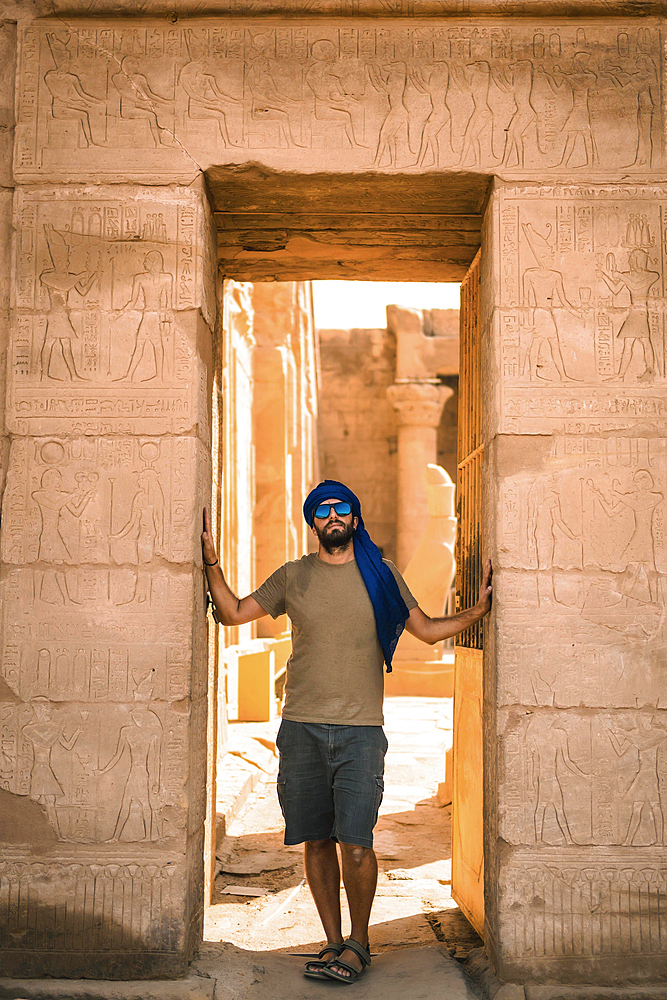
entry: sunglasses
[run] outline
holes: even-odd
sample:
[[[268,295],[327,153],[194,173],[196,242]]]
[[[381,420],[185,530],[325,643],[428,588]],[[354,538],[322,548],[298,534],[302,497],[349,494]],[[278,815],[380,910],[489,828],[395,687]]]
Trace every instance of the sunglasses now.
[[[351,505],[347,502],[340,501],[332,504],[325,503],[321,504],[315,509],[314,516],[319,519],[324,519],[329,517],[332,509],[340,516],[347,516],[351,514],[352,510]]]

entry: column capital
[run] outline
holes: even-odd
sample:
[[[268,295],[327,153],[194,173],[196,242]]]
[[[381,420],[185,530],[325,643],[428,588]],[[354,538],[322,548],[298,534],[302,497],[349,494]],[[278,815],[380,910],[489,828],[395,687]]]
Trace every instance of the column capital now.
[[[395,409],[401,426],[417,426],[438,427],[444,405],[447,400],[454,393],[452,389],[439,383],[423,381],[408,381],[395,383],[387,388],[387,396]]]

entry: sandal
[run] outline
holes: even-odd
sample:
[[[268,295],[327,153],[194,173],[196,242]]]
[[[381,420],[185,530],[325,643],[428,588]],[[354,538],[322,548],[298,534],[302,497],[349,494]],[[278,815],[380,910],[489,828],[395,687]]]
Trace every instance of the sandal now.
[[[365,967],[371,965],[370,943],[366,949],[358,942],[350,938],[346,940],[341,947],[341,951],[348,949],[354,952],[362,960],[362,966],[360,970],[339,958],[332,959],[322,970],[323,976],[347,984],[355,982],[362,974],[365,970]],[[339,966],[344,969],[350,972],[350,976],[345,976],[333,969],[333,965]]]
[[[327,943],[321,950],[317,956],[317,958],[307,962],[303,973],[305,977],[321,980],[329,978],[323,974],[323,970],[329,961],[335,961],[335,959],[324,959],[324,955],[328,953],[334,953],[336,957],[340,956],[345,946],[343,943]]]

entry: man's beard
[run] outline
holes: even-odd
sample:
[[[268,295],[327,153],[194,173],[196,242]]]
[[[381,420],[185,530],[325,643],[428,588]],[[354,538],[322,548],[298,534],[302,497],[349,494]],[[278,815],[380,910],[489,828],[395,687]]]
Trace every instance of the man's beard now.
[[[321,528],[315,525],[316,534],[324,549],[329,553],[345,548],[353,536],[354,532],[354,527],[351,521],[348,525],[344,524]]]

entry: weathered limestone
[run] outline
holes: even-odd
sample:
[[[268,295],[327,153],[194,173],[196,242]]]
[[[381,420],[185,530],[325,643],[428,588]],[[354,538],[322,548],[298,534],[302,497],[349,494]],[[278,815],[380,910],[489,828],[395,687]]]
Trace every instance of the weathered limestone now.
[[[252,292],[242,281],[323,276],[461,278],[477,250],[483,213],[485,546],[496,562],[495,606],[483,662],[485,748],[468,770],[485,770],[483,859],[478,858],[480,824],[465,834],[475,875],[486,871],[485,939],[499,975],[516,981],[614,984],[664,981],[666,722],[663,696],[665,423],[663,48],[664,4],[568,2],[358,4],[326,0],[320,5],[234,2],[235,16],[182,19],[159,0],[136,17],[136,4],[99,2],[93,19],[87,1],[4,6],[19,17],[13,326],[8,368],[6,427],[11,438],[2,525],[2,793],[6,830],[1,853],[4,970],[12,974],[173,975],[183,971],[197,936],[201,906],[206,681],[201,578],[197,567],[200,501],[208,494],[214,237],[200,180],[204,170],[215,210],[218,261],[235,284],[223,299],[219,443],[225,451],[219,503],[226,519],[222,556],[233,587],[253,583],[252,335],[241,319]],[[393,392],[402,421],[404,498],[434,454],[441,388],[412,370]],[[212,0],[203,13],[230,15],[228,0]],[[0,99],[0,114],[14,106],[8,87]],[[202,15],[202,5],[185,3],[182,11]]]
[[[397,432],[395,411],[386,396],[387,388],[393,383],[395,368],[395,342],[387,330],[352,330],[319,330],[322,376],[318,430],[321,476],[346,482],[362,499],[365,526],[388,559],[396,560],[396,460]]]
[[[428,522],[429,516],[427,494],[423,476],[424,467],[434,462],[436,455],[436,433],[445,401],[453,391],[436,380],[397,382],[388,388],[387,394],[397,413],[398,425],[397,528],[397,566],[403,570],[415,550]]]
[[[308,533],[301,509],[304,493],[314,478],[315,441],[314,432],[317,415],[317,370],[315,356],[315,338],[310,290],[304,281],[280,283],[255,283],[252,290],[253,330],[257,342],[253,354],[253,403],[254,411],[255,491],[253,533],[255,549],[255,586],[259,584],[286,561],[297,558],[308,550]],[[289,627],[286,615],[276,620],[264,618],[258,622],[258,635],[274,636],[286,631]]]
[[[631,971],[635,981],[664,978],[667,959],[658,931],[667,893],[664,870],[665,818],[667,807],[667,723],[663,682],[667,555],[664,539],[666,459],[664,216],[667,192],[662,185],[498,185],[490,211],[486,279],[487,300],[485,385],[497,387],[487,405],[489,493],[484,519],[495,558],[496,614],[489,629],[490,647],[485,653],[485,701],[495,709],[485,720],[486,752],[491,760],[486,786],[487,940],[502,978],[617,984]]]
[[[439,466],[430,464],[424,474],[429,512],[429,520],[425,531],[403,573],[404,579],[424,612],[433,617],[439,617],[446,613],[447,600],[454,577],[455,567],[454,551],[456,540],[455,486],[446,471]],[[391,674],[386,677],[385,690],[387,694],[451,697],[453,693],[454,668],[453,654],[444,662],[442,643],[429,647],[404,630],[396,650]]]
[[[16,238],[6,423],[12,440],[2,521],[3,690],[2,699],[4,840],[0,853],[4,906],[9,908],[2,967],[10,974],[96,975],[129,978],[183,973],[197,941],[203,908],[202,883],[206,700],[205,634],[197,539],[198,513],[209,484],[210,319],[213,311],[210,222],[202,189],[70,188],[21,189],[15,201]]]

